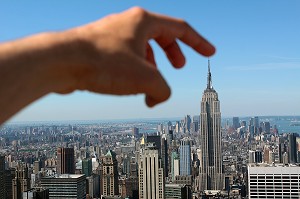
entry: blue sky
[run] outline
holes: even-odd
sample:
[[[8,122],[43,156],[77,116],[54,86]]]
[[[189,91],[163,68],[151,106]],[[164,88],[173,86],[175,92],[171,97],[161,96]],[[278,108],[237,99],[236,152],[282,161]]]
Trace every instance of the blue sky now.
[[[202,1],[198,0],[186,1],[147,1],[123,0],[116,1],[112,0],[66,1],[55,0],[47,1],[35,1],[29,0],[23,1],[11,0],[0,3],[0,43],[44,31],[60,31],[99,19],[111,13],[119,12],[137,5],[151,11],[185,19],[198,31],[216,46],[217,52],[215,56],[211,57],[211,66],[213,85],[218,92],[223,116],[279,115],[300,115],[300,23],[300,1],[293,0],[287,1],[260,0],[246,1]],[[11,121],[71,120],[82,120],[179,117],[188,114],[194,115],[199,114],[201,97],[206,85],[207,65],[207,59],[197,54],[183,44],[180,44],[187,60],[186,66],[179,70],[172,68],[162,51],[156,44],[152,42],[159,68],[172,88],[172,96],[168,101],[152,109],[146,108],[143,95],[121,97],[102,95],[85,92],[76,92],[70,95],[61,95],[51,94],[34,103],[15,116]]]

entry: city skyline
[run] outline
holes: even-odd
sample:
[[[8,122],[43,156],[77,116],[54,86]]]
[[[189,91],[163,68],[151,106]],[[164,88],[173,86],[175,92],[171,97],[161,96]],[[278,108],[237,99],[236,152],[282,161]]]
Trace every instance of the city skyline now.
[[[0,15],[0,26],[5,27],[0,34],[0,42],[11,40],[35,33],[46,31],[58,31],[87,23],[103,17],[109,14],[122,11],[135,5],[141,6],[147,10],[185,19],[198,31],[217,47],[217,52],[215,56],[211,57],[212,69],[222,105],[222,115],[226,117],[236,116],[265,115],[300,115],[300,106],[298,102],[300,98],[300,94],[296,92],[300,85],[300,81],[295,81],[300,73],[299,38],[300,28],[296,25],[300,15],[298,11],[299,2],[293,0],[288,3],[268,1],[261,2],[257,1],[246,2],[200,2],[192,1],[188,4],[183,2],[172,2],[172,4],[165,2],[155,3],[134,1],[128,2],[114,2],[90,1],[89,3],[76,1],[72,2],[72,7],[69,3],[56,1],[39,3],[32,1],[13,3],[3,3]],[[125,97],[101,95],[84,92],[77,92],[73,94],[64,96],[51,94],[36,102],[9,121],[48,121],[71,120],[93,120],[143,118],[158,118],[179,117],[186,114],[197,115],[203,87],[205,86],[207,59],[198,55],[181,43],[180,44],[187,59],[186,67],[178,71],[172,67],[156,44],[153,44],[159,68],[171,87],[172,95],[168,101],[152,109],[146,108],[142,95]]]

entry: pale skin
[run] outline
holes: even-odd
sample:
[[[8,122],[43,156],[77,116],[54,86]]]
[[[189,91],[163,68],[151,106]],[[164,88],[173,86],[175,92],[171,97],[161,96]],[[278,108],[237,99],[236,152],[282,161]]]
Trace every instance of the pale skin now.
[[[42,33],[18,40],[0,44],[0,75],[1,79],[0,90],[0,125],[20,110],[34,101],[50,93],[57,93],[66,94],[78,90],[85,90],[98,93],[118,95],[145,94],[145,99],[147,106],[152,107],[168,99],[171,91],[168,85],[157,68],[154,56],[149,40],[154,39],[165,52],[172,65],[176,68],[181,68],[185,63],[185,58],[178,45],[177,39],[191,47],[197,52],[205,56],[212,56],[215,52],[215,48],[183,20],[157,14],[151,13],[139,7],[135,7],[121,13],[111,15],[92,23],[61,32]]]

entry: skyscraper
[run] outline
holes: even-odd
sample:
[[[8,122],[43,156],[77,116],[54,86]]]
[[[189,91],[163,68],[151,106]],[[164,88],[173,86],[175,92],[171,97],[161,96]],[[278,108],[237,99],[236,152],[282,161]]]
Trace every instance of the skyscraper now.
[[[0,198],[4,198],[6,197],[5,182],[5,156],[2,156],[1,154],[0,159]]]
[[[59,147],[57,150],[57,170],[58,174],[74,174],[75,172],[75,168],[74,153],[74,149],[72,148],[67,148]]]
[[[190,140],[186,138],[182,139],[184,140],[181,140],[179,149],[180,153],[180,175],[183,176],[187,175],[191,175],[191,151]]]
[[[14,180],[13,178],[13,199],[21,199],[22,197],[22,193],[30,189],[30,180],[28,176],[28,166],[27,168],[26,164],[20,163],[18,163],[16,171],[16,175]]]
[[[82,173],[86,175],[86,177],[88,177],[92,175],[92,160],[89,158],[82,160]]]
[[[235,130],[240,127],[239,118],[240,117],[233,117],[233,127]]]
[[[222,169],[222,160],[221,127],[221,120],[220,103],[217,93],[212,86],[211,74],[210,69],[210,63],[208,60],[208,68],[207,87],[204,91],[201,104],[200,137],[201,151],[202,155],[201,156],[199,182],[199,190],[219,190],[223,189],[224,175]]]
[[[118,172],[118,163],[116,157],[116,153],[112,152],[114,151],[109,150],[105,156],[103,160],[103,173],[102,177],[103,185],[103,196],[115,196],[119,194]]]
[[[288,136],[289,143],[288,144],[289,159],[289,163],[297,163],[297,149],[296,140],[297,134],[295,133],[290,133]]]
[[[139,198],[142,199],[153,199],[151,198],[161,199],[165,198],[164,195],[164,173],[162,165],[161,160],[159,157],[159,152],[157,148],[152,144],[154,143],[151,143],[141,149],[140,153],[139,168]]]
[[[179,174],[180,162],[179,162],[180,160],[178,155],[176,151],[173,151],[171,155],[171,173],[172,181],[175,181],[175,176],[178,176]]]

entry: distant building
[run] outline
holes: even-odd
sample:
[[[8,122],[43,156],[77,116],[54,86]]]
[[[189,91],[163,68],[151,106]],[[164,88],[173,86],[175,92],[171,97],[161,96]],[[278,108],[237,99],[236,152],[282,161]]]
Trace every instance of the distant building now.
[[[289,143],[288,144],[289,159],[289,163],[297,163],[297,145],[296,141],[297,135],[296,133],[290,133],[288,136]]]
[[[83,159],[82,162],[82,173],[85,174],[86,177],[88,177],[92,175],[92,160],[89,158],[85,159]]]
[[[240,117],[233,117],[233,125],[232,125],[235,130],[240,127],[239,118]]]
[[[100,176],[96,174],[92,174],[91,176],[87,177],[86,176],[87,190],[87,194],[92,198],[99,198],[100,196]]]
[[[10,168],[9,170],[5,170],[5,184],[6,198],[10,199],[13,198],[13,179],[15,178],[16,172],[15,173],[16,169],[14,168]]]
[[[300,166],[293,166],[273,165],[259,164],[257,167],[256,164],[249,164],[248,167],[248,181],[249,199],[258,198],[294,198],[292,199],[300,198],[300,182],[299,184],[300,176]]]
[[[105,156],[103,160],[103,172],[102,176],[103,190],[103,196],[114,196],[119,195],[119,191],[118,172],[118,163],[116,157],[116,153],[112,152],[114,151],[109,150]]]
[[[168,177],[168,145],[169,147],[168,143],[168,139],[167,141],[168,134],[163,134],[161,137],[161,157],[160,157],[162,162],[162,166],[164,170],[164,177]]]
[[[132,130],[132,134],[135,138],[139,138],[139,128],[135,127],[133,127]]]
[[[246,127],[247,126],[246,121],[243,120],[241,123],[241,126]]]
[[[175,181],[175,176],[178,176],[180,174],[179,170],[180,166],[180,162],[179,155],[178,156],[177,152],[173,151],[175,152],[172,152],[171,157],[171,175],[172,181]]]
[[[186,132],[190,132],[191,127],[191,123],[192,121],[190,115],[186,115],[185,120],[184,118],[185,128]]]
[[[41,188],[34,188],[32,189],[31,189],[25,192],[23,192],[23,196],[22,199],[49,199],[49,189]]]
[[[180,152],[180,175],[182,176],[187,175],[191,175],[191,151],[190,140],[186,138],[184,138],[184,139],[180,141],[179,154]]]
[[[30,180],[28,176],[28,167],[25,165],[27,164],[19,163],[18,164],[15,173],[15,177],[13,180],[13,199],[21,199],[22,197],[22,193],[30,189]]]
[[[72,148],[67,148],[59,147],[57,150],[57,173],[60,174],[74,174],[75,172],[75,166],[74,153],[74,149]]]
[[[35,161],[34,164],[34,173],[36,174],[41,170],[42,166],[42,161],[38,160],[39,161]]]
[[[183,184],[187,185],[191,187],[193,184],[193,182],[192,175],[186,175],[184,176],[176,176],[175,179],[174,183],[177,184]]]
[[[45,188],[49,189],[49,199],[64,199],[62,198],[71,199],[85,199],[86,197],[86,179],[85,175],[67,174],[63,174],[56,177],[45,177],[41,179],[41,186]]]
[[[263,122],[262,127],[262,131],[268,134],[270,134],[271,127],[270,126],[270,122]]]
[[[151,199],[155,198],[157,199],[161,199],[165,198],[164,193],[164,172],[159,154],[158,149],[152,144],[153,145],[149,144],[143,148],[142,148],[140,152],[139,169],[139,198],[142,199]]]
[[[248,162],[251,163],[261,163],[263,162],[263,158],[262,151],[257,150],[255,151],[249,150],[249,157]]]
[[[191,199],[191,190],[189,186],[182,184],[166,184],[165,187],[165,199]]]
[[[5,180],[5,156],[0,156],[0,198],[6,198]]]

